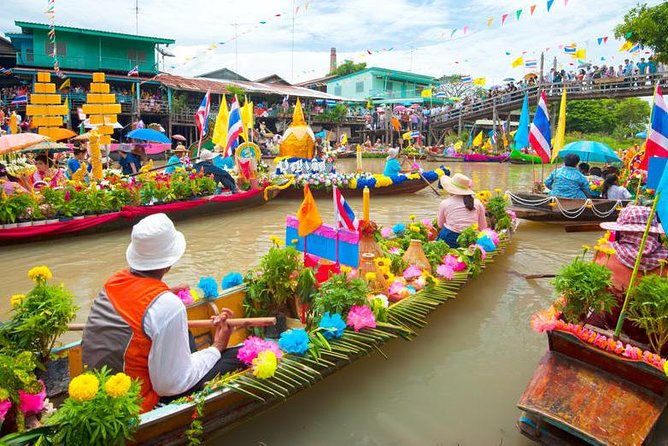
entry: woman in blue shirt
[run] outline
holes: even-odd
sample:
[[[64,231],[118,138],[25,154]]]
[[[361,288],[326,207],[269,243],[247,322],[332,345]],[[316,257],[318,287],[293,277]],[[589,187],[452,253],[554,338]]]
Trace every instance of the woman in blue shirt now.
[[[174,152],[175,152],[173,156],[171,156],[167,162],[167,166],[169,166],[165,168],[165,173],[170,174],[175,172],[177,168],[183,168],[184,166],[182,159],[186,152],[186,148],[182,144],[178,144]]]
[[[396,176],[401,173],[401,165],[397,158],[399,152],[399,148],[390,148],[388,151],[388,155],[386,163],[383,174],[389,177]]]
[[[577,154],[569,153],[564,158],[564,166],[556,169],[552,172],[545,182],[545,184],[550,190],[549,195],[558,197],[583,199],[588,198],[592,195],[588,179],[576,167],[580,159]]]
[[[120,157],[118,161],[122,169],[123,175],[130,175],[138,173],[141,168],[141,163],[138,157],[132,153],[132,148],[123,144],[119,149],[119,153]]]
[[[72,175],[80,169],[82,164],[86,165],[85,160],[87,156],[87,149],[83,147],[75,147],[73,150],[73,157],[68,160],[67,164],[66,175],[68,179],[72,179]],[[87,171],[91,173],[91,166],[89,163],[87,166]]]

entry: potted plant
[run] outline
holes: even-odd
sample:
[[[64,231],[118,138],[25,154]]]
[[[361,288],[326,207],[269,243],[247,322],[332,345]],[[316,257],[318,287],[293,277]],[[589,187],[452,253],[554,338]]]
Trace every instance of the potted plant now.
[[[314,320],[318,320],[325,312],[341,314],[344,318],[352,306],[357,305],[364,305],[367,301],[368,288],[364,280],[357,278],[349,279],[346,274],[334,274],[330,279],[323,283],[313,297],[313,301],[311,309]]]
[[[611,283],[611,272],[607,267],[593,262],[589,262],[577,257],[573,262],[562,267],[552,283],[558,293],[565,298],[561,310],[566,321],[572,323],[584,322],[591,312],[604,313],[610,312],[616,304],[616,300],[609,290]]]
[[[648,337],[652,348],[655,353],[660,354],[668,339],[668,278],[655,275],[647,275],[642,278],[637,285],[631,292],[631,298],[628,311],[628,319],[636,325],[644,330]]]
[[[20,351],[24,350],[34,353],[38,361],[42,362],[46,368],[45,372],[39,375],[44,379],[49,394],[58,394],[66,389],[67,376],[62,376],[67,370],[67,358],[51,361],[51,352],[57,340],[68,328],[67,324],[75,318],[78,307],[73,303],[73,294],[62,285],[54,285],[47,283],[52,276],[51,271],[45,266],[39,266],[31,269],[27,274],[35,283],[34,287],[26,296],[19,295],[12,297],[12,316],[10,320],[0,327],[0,337],[4,337],[13,350]]]

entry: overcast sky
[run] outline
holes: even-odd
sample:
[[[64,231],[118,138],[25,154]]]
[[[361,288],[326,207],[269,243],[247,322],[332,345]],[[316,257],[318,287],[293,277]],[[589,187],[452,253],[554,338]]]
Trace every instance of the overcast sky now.
[[[511,61],[523,54],[525,59],[539,59],[541,51],[545,52],[547,66],[556,55],[562,68],[574,69],[573,61],[557,46],[575,43],[587,50],[587,60],[595,64],[620,64],[625,55],[617,51],[622,42],[614,40],[612,29],[622,20],[625,12],[637,3],[633,0],[555,0],[550,12],[546,12],[546,1],[504,0],[310,0],[306,9],[305,0],[139,0],[139,34],[176,39],[176,45],[169,46],[176,57],[166,59],[165,71],[191,76],[227,66],[250,80],[274,73],[296,82],[325,75],[329,69],[329,47],[337,47],[339,62],[349,59],[375,66],[436,76],[456,73],[488,78],[488,86],[507,77],[520,77],[526,73],[524,68],[511,68]],[[135,0],[55,0],[56,25],[81,27],[128,33],[136,33]],[[46,23],[46,0],[0,0],[0,32],[15,32],[14,19]],[[609,35],[608,43],[599,45],[596,38]],[[500,26],[501,15],[508,14],[505,25]],[[293,23],[293,4],[299,8]],[[649,5],[660,4],[661,0],[648,0]],[[532,17],[529,7],[533,4],[537,5]],[[487,26],[489,16],[494,18],[491,28]],[[523,8],[519,21],[515,12]]]

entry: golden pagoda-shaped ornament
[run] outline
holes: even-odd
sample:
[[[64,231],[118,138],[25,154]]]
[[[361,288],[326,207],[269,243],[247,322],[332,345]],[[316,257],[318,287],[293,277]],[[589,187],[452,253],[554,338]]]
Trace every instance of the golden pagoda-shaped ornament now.
[[[294,157],[312,159],[314,154],[315,138],[312,130],[305,121],[301,104],[299,99],[297,99],[291,124],[284,133],[279,149],[279,156],[284,157]]]

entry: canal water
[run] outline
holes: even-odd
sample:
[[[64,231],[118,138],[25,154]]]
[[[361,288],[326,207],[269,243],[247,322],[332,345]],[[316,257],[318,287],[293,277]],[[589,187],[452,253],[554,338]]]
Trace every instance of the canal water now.
[[[517,433],[514,424],[519,414],[515,406],[546,347],[546,337],[532,332],[528,323],[532,313],[549,305],[554,298],[547,279],[526,280],[522,274],[552,273],[580,252],[582,244],[591,243],[600,236],[597,232],[567,234],[561,227],[523,222],[511,245],[480,277],[465,287],[456,298],[439,307],[429,318],[429,325],[411,342],[396,340],[383,347],[389,361],[376,354],[357,362],[275,408],[218,437],[209,439],[208,444],[247,445],[473,445],[519,445],[532,444]],[[56,281],[63,281],[75,294],[81,308],[77,320],[84,323],[92,300],[109,275],[125,266],[124,254],[130,235],[129,230],[0,248],[1,279],[0,286],[0,320],[8,318],[9,296],[29,290],[28,269],[36,265],[49,265]],[[189,244],[185,256],[166,277],[169,284],[196,283],[201,275],[219,278],[231,271],[245,272],[270,247],[270,235],[282,236],[286,214],[295,214],[299,200],[275,200],[261,207],[233,214],[203,217],[176,223]],[[507,164],[467,163],[448,166],[473,178],[475,189],[529,190],[541,169]],[[434,217],[440,199],[427,188],[413,195],[371,197],[371,218],[383,226],[405,221],[411,213],[421,219]],[[319,199],[318,206],[325,222],[333,222],[332,202]],[[382,171],[384,160],[364,160],[364,170]],[[354,160],[341,160],[339,171],[354,170]],[[361,199],[349,198],[351,206],[361,214]],[[438,166],[424,162],[425,169]]]

